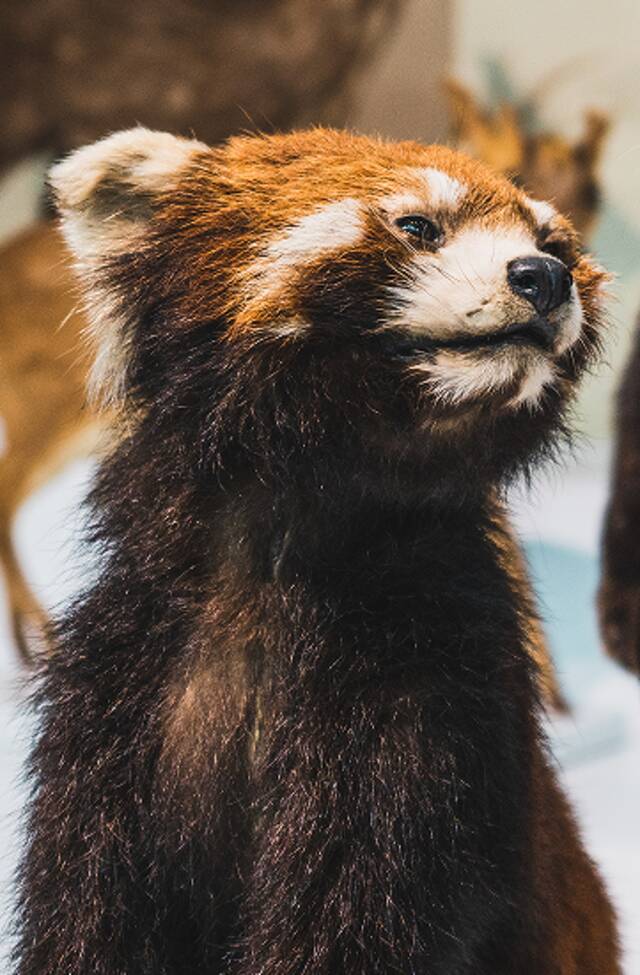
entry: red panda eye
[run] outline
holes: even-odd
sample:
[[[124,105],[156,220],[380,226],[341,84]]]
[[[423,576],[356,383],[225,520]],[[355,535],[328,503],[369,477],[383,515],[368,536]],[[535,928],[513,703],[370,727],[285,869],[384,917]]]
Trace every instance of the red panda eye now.
[[[442,243],[443,235],[441,228],[432,221],[425,217],[420,215],[410,215],[396,219],[395,223],[398,228],[413,238],[415,242],[420,246],[431,248],[437,247]]]

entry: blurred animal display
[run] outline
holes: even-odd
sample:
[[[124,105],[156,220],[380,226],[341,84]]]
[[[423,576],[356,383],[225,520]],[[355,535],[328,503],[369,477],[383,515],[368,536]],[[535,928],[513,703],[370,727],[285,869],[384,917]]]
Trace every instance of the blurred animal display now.
[[[454,80],[449,80],[446,85],[452,122],[452,135],[459,146],[505,175],[538,198],[552,200],[559,210],[568,217],[585,241],[592,236],[599,210],[601,196],[599,167],[610,124],[604,113],[592,110],[586,112],[583,133],[576,141],[570,141],[560,132],[532,131],[528,123],[529,113],[514,103],[502,102],[494,111],[484,108],[469,88]]]
[[[611,481],[610,497],[605,519],[602,543],[602,573],[598,596],[598,604],[602,637],[608,652],[624,666],[640,674],[640,322],[639,318],[631,352],[618,394],[616,421],[616,439]]]
[[[15,551],[12,531],[14,518],[21,503],[68,461],[94,447],[100,422],[93,412],[84,408],[86,367],[80,335],[84,320],[74,309],[74,289],[55,226],[42,223],[0,249],[0,416],[2,420],[2,451],[0,455],[0,564],[6,581],[10,620],[16,645],[24,661],[30,660],[32,639],[42,629],[46,616],[28,585]]]
[[[511,541],[500,538],[504,486],[553,451],[581,377],[598,354],[606,273],[581,251],[569,221],[475,160],[442,146],[390,142],[327,129],[233,139],[220,148],[138,128],[81,149],[52,169],[52,185],[85,295],[97,360],[91,377],[105,402],[117,404],[126,428],[100,466],[91,498],[100,572],[62,620],[39,686],[39,726],[30,764],[32,800],[19,888],[15,975],[312,975],[463,975],[620,975],[615,917],[598,871],[587,855],[546,748],[530,654],[530,594],[509,566]]]
[[[108,0],[88,3],[83,0],[0,0],[0,169],[40,149],[57,156],[118,128],[140,123],[198,137],[214,143],[243,128],[280,129],[315,123],[340,123],[345,119],[360,69],[388,35],[404,0],[211,0],[136,0],[135,4]]]

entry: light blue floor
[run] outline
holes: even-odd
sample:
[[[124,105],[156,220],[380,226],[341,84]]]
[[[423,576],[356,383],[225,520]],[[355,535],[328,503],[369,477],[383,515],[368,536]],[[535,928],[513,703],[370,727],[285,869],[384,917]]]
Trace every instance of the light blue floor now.
[[[601,649],[594,606],[598,582],[598,563],[593,556],[572,549],[543,542],[526,542],[525,550],[546,630],[563,688],[570,702],[577,706],[586,690],[596,682],[609,676],[616,670],[616,665],[605,656]]]

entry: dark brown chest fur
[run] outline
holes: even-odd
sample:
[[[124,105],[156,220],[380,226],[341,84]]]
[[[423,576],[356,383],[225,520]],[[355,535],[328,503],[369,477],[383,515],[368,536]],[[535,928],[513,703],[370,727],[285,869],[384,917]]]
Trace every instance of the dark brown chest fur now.
[[[292,450],[288,430],[269,420],[270,453],[257,454],[247,434],[212,432],[209,376],[199,384],[190,372],[184,395],[176,383],[104,465],[94,492],[94,542],[103,549],[102,577],[66,616],[38,698],[43,729],[33,757],[34,802],[30,824],[30,849],[23,868],[20,975],[339,975],[537,975],[551,970],[553,894],[547,894],[559,847],[572,843],[576,877],[603,898],[559,801],[558,838],[537,856],[540,812],[555,795],[537,739],[537,704],[523,632],[531,607],[497,554],[492,506],[471,488],[454,504],[450,491],[435,490],[428,468],[413,471],[414,488],[395,463],[365,470],[369,458],[353,440],[318,438]]]
[[[535,729],[529,710],[533,694],[512,585],[501,571],[486,535],[491,523],[482,511],[411,510],[391,504],[368,503],[354,509],[249,491],[249,498],[222,506],[223,529],[216,545],[216,581],[183,654],[160,721],[163,750],[154,784],[169,849],[177,862],[190,850],[182,878],[184,943],[197,940],[187,893],[194,859],[208,865],[225,907],[216,938],[234,953],[237,972],[279,971],[283,958],[292,959],[282,971],[372,972],[402,971],[466,971],[465,954],[491,950],[487,946],[505,926],[517,933],[529,905],[527,844],[531,754]],[[212,839],[203,843],[202,822]]]

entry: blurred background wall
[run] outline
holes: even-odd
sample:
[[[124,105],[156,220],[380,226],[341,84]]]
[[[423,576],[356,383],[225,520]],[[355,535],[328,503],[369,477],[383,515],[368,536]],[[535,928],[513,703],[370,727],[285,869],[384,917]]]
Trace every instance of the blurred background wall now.
[[[397,23],[362,79],[353,112],[346,122],[367,133],[380,133],[396,139],[414,138],[425,141],[447,141],[450,124],[442,83],[451,70],[454,62],[456,40],[454,35],[455,5],[448,0],[409,0],[400,12]]]

